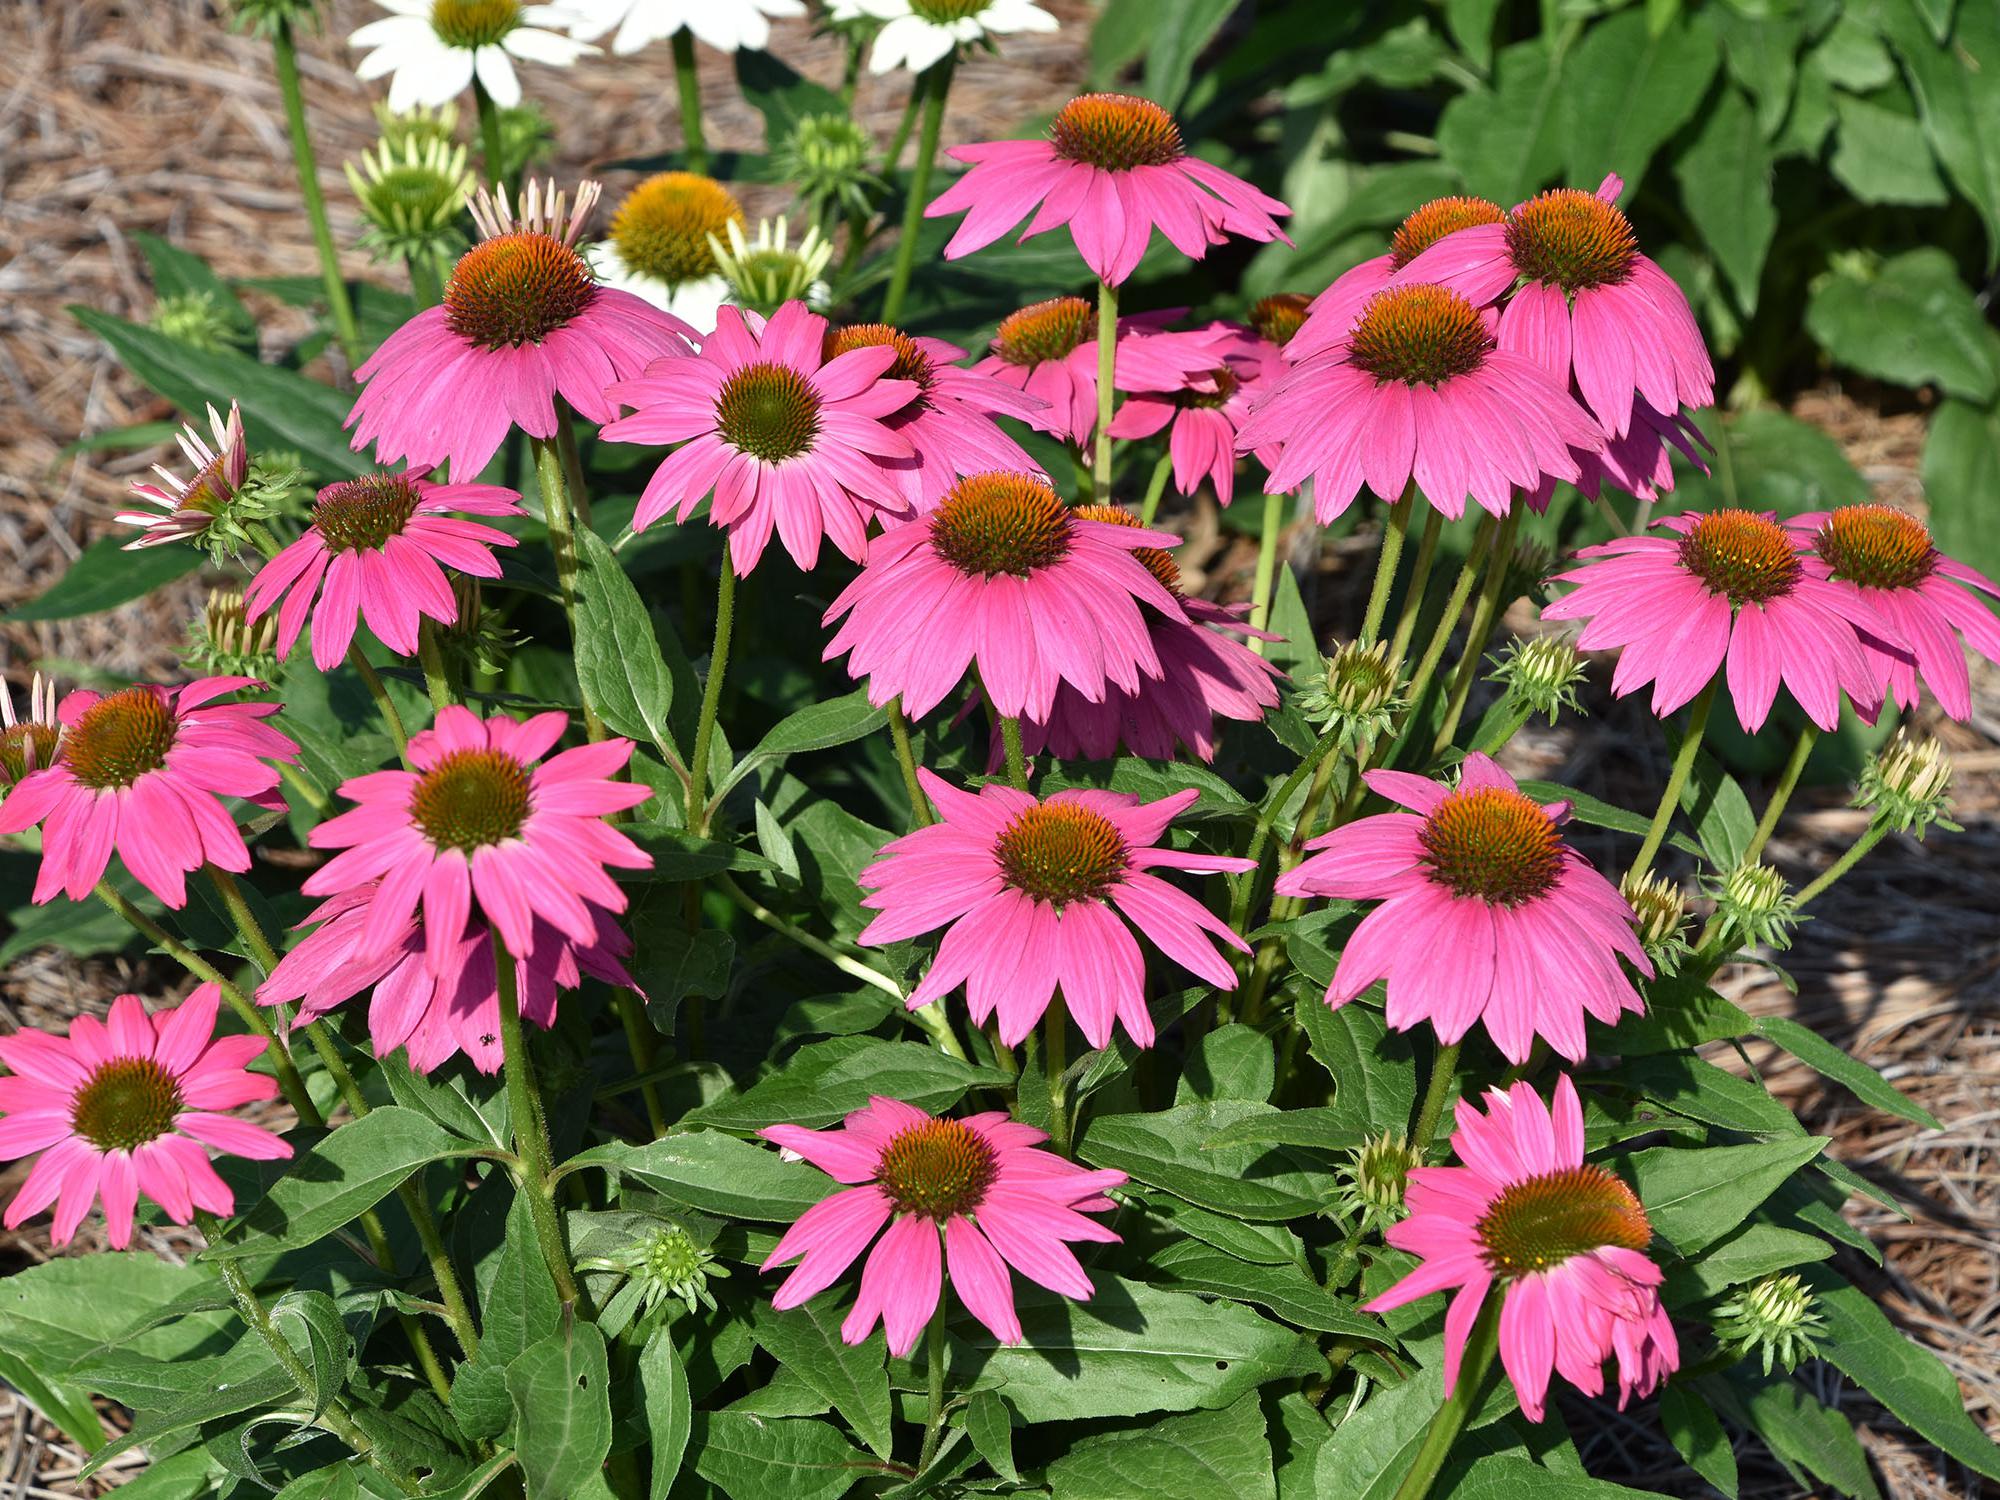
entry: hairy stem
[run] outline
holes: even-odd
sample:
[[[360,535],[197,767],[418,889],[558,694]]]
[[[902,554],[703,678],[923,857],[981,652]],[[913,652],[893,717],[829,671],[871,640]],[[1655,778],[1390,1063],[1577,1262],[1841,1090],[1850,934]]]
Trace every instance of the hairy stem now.
[[[515,963],[495,931],[493,938],[501,1039],[504,1056],[504,1071],[521,1179],[520,1190],[527,1198],[536,1238],[562,1303],[574,1308],[581,1304],[581,1290],[574,1275],[555,1199],[551,1153],[539,1085],[519,1009]]]
[[[708,153],[703,126],[699,79],[691,31],[683,27],[674,33],[671,42],[677,93],[684,140],[683,154],[687,170],[696,173],[706,173],[708,169]]]
[[[899,243],[883,305],[882,320],[893,325],[900,316],[907,293],[917,251],[917,244],[942,129],[946,99],[952,78],[955,54],[950,53],[923,74],[911,99],[914,108],[916,91],[924,95],[921,135],[910,181]],[[900,138],[895,153],[900,155]]]
[[[1641,847],[1625,877],[1627,888],[1647,874],[1666,836],[1696,755],[1703,739],[1716,689],[1716,682],[1711,680],[1695,698],[1690,708],[1689,722],[1672,764],[1669,777]]]
[[[1107,280],[1099,279],[1097,302],[1097,404],[1092,482],[1094,503],[1107,505],[1112,503],[1112,436],[1110,432],[1115,396],[1115,373],[1118,303],[1118,288]]]
[[[319,258],[329,309],[339,342],[350,368],[359,363],[364,353],[354,310],[341,272],[317,172],[316,158],[306,117],[293,33],[289,19],[279,18],[271,36],[274,58],[302,199]]]
[[[686,825],[690,832],[701,833],[706,823],[706,796],[708,771],[719,704],[728,663],[733,627],[736,575],[726,548],[719,575],[714,634],[694,743],[686,807]]]

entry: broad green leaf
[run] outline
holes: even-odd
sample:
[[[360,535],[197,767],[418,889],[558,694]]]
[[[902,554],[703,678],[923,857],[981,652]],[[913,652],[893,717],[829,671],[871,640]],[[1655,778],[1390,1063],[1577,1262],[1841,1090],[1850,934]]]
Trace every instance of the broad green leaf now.
[[[1740,864],[1754,837],[1758,819],[1742,789],[1717,757],[1699,749],[1679,801],[1708,860],[1719,871],[1728,871]]]
[[[398,1106],[385,1106],[333,1130],[308,1148],[300,1149],[291,1170],[202,1254],[204,1259],[239,1258],[301,1248],[343,1228],[427,1164],[473,1154],[470,1148],[423,1115]]]
[[[1303,1247],[1295,1234],[1279,1225],[1254,1223],[1202,1209],[1159,1189],[1143,1189],[1135,1192],[1149,1212],[1171,1226],[1173,1230],[1220,1250],[1236,1259],[1264,1265],[1297,1266],[1304,1263]]]
[[[953,1317],[951,1390],[999,1389],[1026,1424],[1225,1406],[1267,1381],[1324,1373],[1325,1362],[1307,1338],[1243,1306],[1150,1287],[1093,1270],[1094,1295],[1084,1304],[1017,1282],[1017,1308],[1025,1335],[1022,1345],[1000,1345],[966,1314]]]
[[[1755,102],[1755,122],[1763,140],[1776,136],[1792,106],[1804,28],[1797,16],[1778,14],[1749,14],[1730,6],[1704,7],[1704,15],[1718,30],[1725,70],[1730,78]]]
[[[568,1500],[586,1479],[598,1473],[611,1445],[612,1429],[608,1360],[605,1342],[595,1325],[582,1321],[528,1347],[508,1366],[506,1383],[515,1409],[514,1444],[529,1500]]]
[[[837,1500],[867,1473],[866,1457],[826,1421],[799,1419],[776,1420],[724,1411],[694,1414],[691,1448],[695,1470],[732,1500]]]
[[[212,1493],[215,1482],[222,1477],[211,1457],[203,1449],[195,1448],[152,1460],[128,1482],[120,1486],[126,1493],[127,1500],[198,1500]]]
[[[1643,13],[1627,9],[1592,26],[1565,65],[1563,86],[1565,151],[1571,180],[1590,192],[1608,172],[1624,177],[1627,195],[1635,192],[1655,151],[1696,113],[1719,64],[1716,34],[1698,15],[1650,36]]]
[[[1936,384],[1948,394],[1982,402],[1992,397],[1999,382],[1993,334],[1971,288],[1963,282],[1949,253],[1934,247],[1922,247],[1887,260],[1871,278],[1845,271],[1830,276],[1814,293],[1806,309],[1806,328],[1835,361],[1868,375],[1911,386]]]
[[[1166,1245],[1149,1257],[1145,1268],[1148,1279],[1178,1290],[1198,1292],[1259,1305],[1300,1328],[1388,1344],[1389,1340],[1381,1325],[1330,1293],[1295,1264],[1275,1265],[1246,1262],[1193,1238]]]
[[[658,921],[635,928],[635,954],[628,967],[646,997],[646,1010],[657,1030],[672,1035],[678,1004],[689,995],[716,1000],[727,994],[735,959],[735,939],[728,933],[705,927],[692,932],[677,923]]]
[[[861,739],[887,725],[887,709],[869,704],[866,689],[858,689],[848,695],[811,704],[782,720],[739,760],[726,782],[716,789],[715,800],[720,801],[727,791],[763,764],[781,760],[790,755],[831,748]]]
[[[1890,1409],[1896,1416],[1946,1453],[1989,1479],[2000,1479],[2000,1450],[1967,1414],[1955,1375],[1931,1351],[1917,1344],[1893,1326],[1875,1301],[1826,1267],[1813,1267],[1804,1272],[1828,1324],[1827,1336],[1818,1341],[1821,1355]]]
[[[1084,1438],[1048,1467],[1047,1478],[1053,1500],[1127,1500],[1140,1494],[1159,1500],[1277,1500],[1265,1418],[1254,1391],[1226,1408],[1171,1417],[1141,1428]]]
[[[838,1186],[822,1172],[803,1163],[785,1161],[776,1150],[707,1129],[673,1134],[648,1144],[609,1143],[572,1158],[559,1168],[559,1176],[587,1167],[602,1167],[618,1172],[679,1203],[711,1213],[766,1222],[791,1222]]]
[[[1992,523],[1993,474],[2000,473],[2000,407],[1983,407],[1956,399],[1946,399],[1933,415],[1922,461],[1922,479],[1936,544],[1950,555],[1993,575],[2000,574],[2000,528]]]
[[[1654,1492],[1638,1490],[1596,1479],[1580,1473],[1561,1473],[1514,1454],[1495,1454],[1475,1460],[1448,1488],[1453,1500],[1641,1500]]]
[[[1710,1247],[1700,1257],[1670,1269],[1663,1294],[1669,1306],[1678,1306],[1721,1294],[1729,1288],[1753,1282],[1770,1273],[1827,1259],[1833,1255],[1835,1247],[1822,1238],[1768,1222],[1750,1221]]]
[[[1572,816],[1579,822],[1641,837],[1645,837],[1650,825],[1650,816],[1631,812],[1568,786],[1543,780],[1524,780],[1519,783],[1520,789],[1538,802],[1568,801]],[[1679,833],[1669,834],[1667,843],[1699,857],[1703,852],[1694,841]]]
[[[1725,87],[1717,104],[1708,112],[1692,142],[1676,161],[1675,171],[1688,212],[1735,291],[1746,315],[1755,312],[1765,259],[1777,230],[1778,214],[1772,198],[1772,160],[1765,142],[1766,132],[1741,91]]]
[[[399,1050],[377,1058],[376,1063],[395,1103],[423,1114],[459,1138],[486,1150],[511,1151],[513,1146],[508,1103],[501,1081],[464,1071],[435,1070],[431,1075],[418,1074],[408,1067],[405,1053]]]
[[[1701,424],[1716,449],[1706,476],[1679,462],[1676,466],[1676,492],[1690,508],[1709,509],[1740,504],[1786,516],[1869,500],[1873,490],[1827,433],[1778,410],[1757,409],[1723,420],[1711,415]]]
[[[354,1369],[358,1349],[332,1297],[324,1291],[293,1289],[274,1301],[268,1311],[273,1323],[311,1372],[312,1417],[316,1420],[334,1400]]]
[[[800,1047],[783,1066],[744,1092],[692,1111],[683,1123],[745,1133],[778,1122],[818,1128],[832,1124],[878,1095],[899,1099],[934,1114],[947,1111],[972,1088],[1003,1086],[1008,1075],[954,1059],[927,1045],[862,1036],[842,1036]]]
[[[892,1446],[890,1386],[885,1366],[886,1349],[879,1329],[858,1346],[844,1342],[840,1329],[841,1316],[830,1298],[823,1297],[782,1313],[761,1302],[752,1311],[752,1335],[760,1346],[833,1406],[878,1457],[889,1458]]]
[[[1788,1178],[1820,1154],[1828,1143],[1822,1136],[1738,1146],[1691,1149],[1660,1147],[1636,1153],[1625,1162],[1655,1233],[1682,1256],[1694,1255],[1732,1231]]]
[[[1619,1080],[1641,1090],[1645,1098],[1701,1122],[1752,1135],[1803,1138],[1803,1128],[1790,1109],[1773,1098],[1760,1082],[1733,1074],[1691,1054],[1653,1054],[1627,1061]]]
[[[1615,1028],[1594,1025],[1592,1050],[1626,1057],[1691,1048],[1708,1042],[1749,1035],[1756,1027],[1755,1019],[1692,975],[1684,974],[1654,981],[1646,986],[1646,1011],[1640,1016],[1622,1016]]]
[[[1443,1403],[1441,1371],[1427,1366],[1393,1388],[1377,1391],[1360,1409],[1340,1422],[1319,1453],[1315,1471],[1317,1500],[1387,1500],[1406,1474],[1435,1413]]]
[[[44,1378],[60,1378],[85,1361],[113,1350],[163,1361],[185,1357],[212,1341],[233,1339],[239,1325],[233,1312],[224,1307],[135,1331],[135,1324],[148,1324],[151,1310],[215,1288],[212,1271],[192,1264],[173,1265],[149,1253],[135,1251],[53,1259],[0,1278],[0,1347]]]
[[[1989,264],[2000,254],[2000,93],[1991,82],[2000,72],[2000,9],[1982,3],[1966,6],[1947,45],[1929,26],[1915,0],[1885,0],[1877,9],[1882,30],[1902,59],[1918,103],[1919,115],[1932,147],[1954,185],[1977,208],[1986,226]]]
[[[1796,1021],[1782,1017],[1760,1017],[1755,1025],[1758,1034],[1778,1045],[1822,1075],[1846,1087],[1865,1103],[1928,1129],[1941,1129],[1940,1122],[1929,1112],[1906,1097],[1878,1072]]]
[[[1176,1104],[1184,1104],[1210,1100],[1245,1100],[1264,1103],[1275,1085],[1275,1057],[1271,1040],[1253,1027],[1237,1023],[1206,1032],[1186,1062],[1177,1083]]]
[[[669,720],[674,698],[674,681],[665,663],[648,609],[608,545],[587,527],[578,529],[577,547],[575,665],[585,699],[612,730],[626,737],[652,742],[671,762],[679,757]]]
[[[1329,1174],[1315,1170],[1287,1150],[1253,1145],[1204,1150],[1214,1133],[1251,1115],[1269,1113],[1272,1107],[1240,1100],[1184,1104],[1163,1112],[1102,1117],[1092,1120],[1077,1148],[1077,1154],[1094,1165],[1124,1170],[1134,1179],[1165,1190],[1212,1211],[1255,1220],[1284,1220],[1317,1213],[1333,1183]]]
[[[1460,171],[1468,191],[1507,205],[1524,199],[1559,171],[1566,153],[1559,105],[1574,68],[1560,74],[1546,40],[1531,40],[1507,47],[1497,55],[1492,88],[1469,90],[1447,105],[1438,122],[1437,141],[1445,160]]]
[[[0,1348],[0,1380],[11,1386],[46,1419],[87,1452],[93,1452],[107,1441],[102,1421],[87,1392],[66,1383],[39,1375],[19,1356]]]
[[[516,1456],[511,1451],[501,1453],[483,1463],[445,1488],[435,1492],[434,1500],[474,1500],[489,1493],[497,1482],[516,1465]]]
[[[1144,95],[1170,111],[1176,110],[1185,98],[1197,60],[1236,8],[1236,0],[1156,0],[1150,8],[1150,23],[1145,54]]]
[[[679,1474],[692,1427],[693,1411],[686,1373],[668,1328],[664,1326],[652,1335],[639,1359],[638,1372],[642,1392],[641,1400],[651,1451],[650,1500],[666,1500]]]
[[[764,117],[767,145],[773,149],[784,143],[798,120],[809,114],[828,113],[843,116],[848,112],[839,97],[819,84],[800,75],[767,50],[744,48],[733,55],[738,83],[745,100]]]
[[[1415,1102],[1415,1063],[1407,1037],[1389,1032],[1382,1014],[1356,1002],[1330,1009],[1318,995],[1299,998],[1294,1007],[1294,1019],[1304,1028],[1310,1053],[1335,1079],[1335,1096],[1324,1141],[1302,1142],[1338,1150],[1330,1142],[1344,1131],[1369,1136],[1408,1128]]]
[[[1381,1132],[1354,1123],[1353,1116],[1335,1107],[1301,1107],[1248,1116],[1216,1132],[1203,1148],[1209,1150],[1249,1144],[1297,1146],[1339,1154],[1356,1151]]]
[[[1692,1469],[1732,1500],[1738,1495],[1738,1469],[1731,1443],[1712,1410],[1684,1386],[1670,1383],[1660,1391],[1660,1414],[1663,1431]]]
[[[1810,65],[1839,87],[1856,95],[1870,93],[1890,83],[1897,76],[1897,66],[1877,28],[1859,13],[1844,11],[1809,55]]]
[[[1741,1404],[1743,1418],[1781,1460],[1811,1473],[1837,1493],[1859,1500],[1880,1500],[1880,1493],[1849,1418],[1822,1403],[1790,1376],[1762,1377],[1743,1364],[1723,1375],[1722,1383]],[[1715,1382],[1703,1381],[1704,1389],[1713,1390]]]
[[[132,1448],[149,1448],[214,1421],[248,1411],[272,1406],[293,1396],[299,1389],[262,1344],[242,1348],[239,1357],[224,1362],[202,1361],[203,1371],[187,1392],[158,1409],[146,1412],[125,1434],[94,1452],[82,1472],[86,1477]]]
[[[1495,18],[1501,6],[1501,0],[1446,0],[1444,8],[1445,24],[1453,39],[1472,62],[1482,70],[1490,64],[1493,54],[1493,31]]]
[[[1834,99],[1840,129],[1829,165],[1834,177],[1865,204],[1933,207],[1948,203],[1950,195],[1936,168],[1921,124],[1914,117],[1841,92]]]
[[[136,532],[99,538],[90,544],[49,588],[34,599],[7,613],[6,619],[18,623],[77,618],[117,608],[200,569],[207,557],[199,547],[171,544],[126,552],[124,545]]]
[[[964,1410],[964,1426],[974,1448],[1000,1478],[1013,1482],[1019,1479],[1012,1452],[1012,1416],[1004,1398],[995,1390],[973,1392],[968,1398]]]
[[[682,883],[701,879],[725,871],[757,872],[771,868],[769,861],[748,848],[690,834],[679,827],[653,820],[624,825],[620,830],[650,855],[655,863],[649,871],[627,872],[627,879]]]

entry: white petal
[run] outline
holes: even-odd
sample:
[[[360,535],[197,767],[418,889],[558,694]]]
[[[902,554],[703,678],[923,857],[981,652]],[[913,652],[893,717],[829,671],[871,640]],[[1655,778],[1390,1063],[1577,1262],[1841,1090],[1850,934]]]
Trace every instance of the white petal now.
[[[517,57],[559,67],[571,66],[580,56],[597,53],[598,49],[590,44],[548,31],[520,26],[506,35],[501,44],[505,51]]]
[[[478,48],[473,54],[474,72],[495,104],[502,108],[512,108],[519,104],[522,94],[517,75],[505,50],[499,47]]]
[[[416,46],[435,46],[436,38],[427,21],[398,17],[388,17],[371,22],[357,29],[348,39],[348,46],[356,48],[383,46],[401,49]]]

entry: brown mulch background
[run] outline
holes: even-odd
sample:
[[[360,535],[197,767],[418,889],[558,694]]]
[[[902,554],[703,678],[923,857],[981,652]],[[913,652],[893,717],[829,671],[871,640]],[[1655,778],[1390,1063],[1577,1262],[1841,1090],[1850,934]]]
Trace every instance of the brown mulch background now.
[[[153,299],[130,232],[148,229],[201,254],[225,277],[315,273],[266,49],[225,29],[202,0],[0,0],[0,611],[40,593],[107,524],[128,483],[163,453],[64,457],[77,437],[173,413],[124,374],[63,309],[74,301],[143,319]],[[2000,674],[1981,663],[1972,725],[1927,724],[1957,756],[1961,833],[1889,841],[1826,899],[1788,960],[1799,995],[1756,968],[1731,975],[1724,988],[1749,1010],[1791,1014],[1871,1062],[1945,1123],[1933,1133],[1878,1115],[1785,1058],[1751,1054],[1770,1085],[1847,1163],[1897,1194],[1908,1220],[1859,1199],[1850,1211],[1886,1253],[1886,1272],[1855,1272],[1898,1322],[1952,1364],[1976,1420],[2000,1432],[2000,1178],[1991,1167],[2000,1119]],[[558,175],[573,179],[595,160],[673,145],[679,137],[668,53],[662,48],[565,72],[525,66],[525,85],[560,124]],[[200,589],[190,581],[113,615],[43,625],[0,625],[0,669],[17,688],[38,665],[73,678],[78,663],[125,676],[168,675]],[[1047,0],[1067,24],[1059,36],[1014,38],[963,68],[952,95],[946,140],[972,139],[1062,96],[1083,78],[1088,0]],[[341,40],[375,11],[360,0],[332,0],[326,34],[304,40],[302,63],[336,238],[350,245],[361,229],[338,165],[374,140],[369,100]],[[1662,740],[1640,703],[1592,702],[1596,717],[1522,742],[1540,772],[1639,805],[1664,775]],[[1830,432],[1888,502],[1920,508],[1921,413],[1885,416],[1831,385],[1797,399],[1793,411]],[[170,977],[141,963],[40,955],[0,976],[0,1028],[53,1024],[124,989],[159,990]],[[0,1497],[98,1495],[137,1471],[129,1466],[79,1484],[75,1451],[0,1386]],[[1830,1376],[1820,1392],[1853,1414],[1890,1496],[1973,1496],[1980,1484]],[[1694,1494],[1644,1409],[1600,1427],[1587,1456],[1595,1473]],[[1803,792],[1771,849],[1799,881],[1833,860],[1862,824],[1833,789]],[[701,49],[711,145],[757,147],[762,123],[738,96],[727,60]],[[1220,593],[1247,588],[1249,545],[1218,531],[1211,512],[1192,514],[1186,563]],[[773,49],[800,72],[837,84],[840,49],[789,22]],[[907,100],[907,78],[863,79],[860,109],[886,139]],[[1800,1493],[1760,1451],[1741,1452],[1746,1497]],[[257,305],[269,351],[285,347],[305,331],[298,313]],[[0,1266],[26,1264],[49,1253],[34,1230],[0,1237]],[[1321,563],[1351,584],[1355,554],[1343,549]],[[349,255],[350,274],[370,274],[365,255]]]

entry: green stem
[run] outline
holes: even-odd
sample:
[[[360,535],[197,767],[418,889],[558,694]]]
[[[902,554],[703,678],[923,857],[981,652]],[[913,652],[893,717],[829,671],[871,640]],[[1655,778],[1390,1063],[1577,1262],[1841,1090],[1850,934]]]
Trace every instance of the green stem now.
[[[1665,838],[1705,732],[1716,689],[1716,682],[1711,680],[1696,697],[1691,705],[1689,722],[1672,764],[1669,777],[1640,850],[1624,879],[1624,888],[1629,889],[1647,873]]]
[[[797,926],[759,902],[728,875],[722,874],[713,878],[716,888],[754,919],[805,950],[813,953],[850,976],[899,1000],[906,998],[902,986],[893,978],[848,955],[806,930]]]
[[[909,799],[913,824],[918,827],[930,826],[934,821],[932,810],[917,773],[918,769],[911,741],[909,725],[902,711],[901,700],[899,696],[891,702],[888,709],[888,725],[895,752]]]
[[[400,713],[383,682],[363,653],[357,640],[349,645],[348,660],[360,677],[374,702],[389,734],[399,758],[408,770],[408,734]]]
[[[636,1073],[642,1080],[639,1087],[653,1138],[658,1139],[666,1133],[668,1122],[657,1085],[649,1076],[655,1064],[656,1054],[651,1027],[638,996],[627,990],[619,990],[614,997],[614,1006],[618,1013]]]
[[[1490,1291],[1464,1347],[1455,1387],[1431,1420],[1422,1443],[1392,1500],[1425,1500],[1476,1405],[1498,1344],[1498,1326],[1502,1292],[1497,1288]]]
[[[1320,765],[1335,753],[1340,743],[1337,728],[1329,728],[1265,805],[1257,820],[1246,855],[1253,867],[1242,876],[1235,891],[1229,926],[1241,935],[1247,935],[1246,922],[1258,879],[1258,868],[1278,818],[1291,798]]]
[[[944,1286],[940,1285],[938,1302],[929,1323],[926,1341],[928,1410],[917,1470],[919,1475],[929,1468],[935,1457],[944,1432],[946,1369],[945,1315],[946,1305]]]
[[[1093,498],[1096,504],[1112,504],[1112,436],[1110,432],[1115,396],[1115,373],[1118,303],[1118,287],[1100,278],[1098,285],[1097,310],[1097,404],[1093,469]]]
[[[917,243],[942,128],[945,104],[954,66],[955,54],[949,54],[925,72],[919,84],[924,93],[923,121],[917,156],[909,184],[901,235],[884,303],[881,321],[893,324],[898,320],[908,290],[917,250]]]
[[[1879,822],[1872,825],[1837,861],[1818,877],[1802,888],[1795,899],[1794,910],[1801,909],[1822,894],[1833,884],[1848,872],[1869,852],[1886,837],[1889,831],[1888,825]]]
[[[562,1303],[573,1308],[581,1303],[581,1293],[570,1262],[560,1217],[555,1202],[551,1154],[539,1087],[519,1008],[515,962],[495,931],[493,938],[501,1039],[504,1057],[504,1072],[521,1178],[520,1191],[526,1196],[537,1240]]]
[[[913,82],[910,94],[884,157],[884,170],[891,173],[899,168],[901,157],[911,134],[928,91],[925,75],[921,75]]]
[[[1486,562],[1485,579],[1468,631],[1466,643],[1456,668],[1444,718],[1431,748],[1434,755],[1452,742],[1503,602],[1500,597],[1512,557],[1512,547],[1523,507],[1515,505],[1503,519]]]
[[[1796,787],[1820,733],[1816,726],[1808,722],[1801,731],[1742,859],[1742,863],[1749,864],[1757,862],[1775,829],[1790,798]]]
[[[1490,517],[1483,524],[1447,598],[1442,615],[1434,627],[1423,656],[1412,676],[1406,695],[1406,715],[1415,715],[1442,660],[1459,616],[1463,611],[1481,574],[1498,532],[1499,522]]]
[[[440,711],[455,701],[446,665],[437,640],[437,628],[434,621],[424,616],[419,623],[419,655],[428,694],[434,710]]]
[[[1018,789],[1026,792],[1029,788],[1029,782],[1019,717],[1001,715],[1000,723],[1009,782]]]
[[[473,83],[482,147],[483,161],[488,182],[496,189],[506,186],[502,175],[504,162],[499,116],[497,107],[482,83],[476,77]]]
[[[671,41],[677,93],[684,139],[684,157],[687,170],[696,173],[706,173],[708,169],[708,152],[703,128],[699,81],[692,34],[684,27],[674,33]]]
[[[318,178],[316,160],[307,123],[293,34],[289,20],[280,18],[272,34],[273,53],[304,207],[321,265],[324,285],[337,337],[351,368],[361,360],[363,350],[356,318],[341,271]]]
[[[1410,582],[1391,642],[1390,657],[1392,663],[1400,663],[1404,658],[1421,614],[1442,530],[1443,516],[1435,507],[1429,507],[1425,526],[1421,535]]]
[[[576,514],[560,434],[570,421],[566,410],[558,413],[558,437],[553,439],[531,438],[531,447],[563,608],[571,630],[572,650],[577,639],[576,582],[579,566],[576,539]],[[607,733],[590,695],[580,682],[580,692],[587,738],[593,742],[604,740]]]
[[[1058,1154],[1068,1157],[1071,1150],[1070,1125],[1064,1075],[1067,1064],[1067,1029],[1066,1010],[1051,1002],[1043,1013],[1043,1060],[1048,1089],[1051,1116],[1050,1145]]]
[[[1445,1101],[1455,1076],[1460,1050],[1460,1043],[1440,1044],[1435,1053],[1425,1095],[1415,1118],[1409,1143],[1422,1159],[1434,1139]]]
[[[274,970],[280,959],[243,894],[240,885],[230,873],[212,864],[203,867],[250,951],[253,960],[267,977]]]
[[[1285,497],[1268,493],[1264,498],[1258,552],[1256,558],[1249,624],[1254,631],[1267,629],[1272,607],[1279,541],[1282,533]],[[1269,643],[1252,636],[1248,643],[1250,649],[1260,657],[1264,654]]]
[[[686,825],[690,832],[700,833],[706,824],[705,803],[708,770],[718,709],[728,662],[733,624],[736,574],[726,547],[719,574],[714,635],[697,727],[688,791]]]
[[[1148,528],[1152,527],[1162,498],[1166,482],[1172,471],[1171,453],[1163,453],[1156,463],[1143,499],[1139,517],[1141,525]]]
[[[406,260],[411,286],[414,306],[420,311],[437,305],[442,301],[442,282],[436,253],[427,247],[408,256]]]
[[[1378,556],[1376,569],[1359,636],[1360,645],[1370,645],[1378,638],[1414,507],[1414,485],[1401,498],[1390,506]]]

